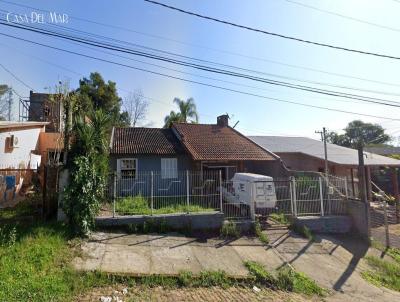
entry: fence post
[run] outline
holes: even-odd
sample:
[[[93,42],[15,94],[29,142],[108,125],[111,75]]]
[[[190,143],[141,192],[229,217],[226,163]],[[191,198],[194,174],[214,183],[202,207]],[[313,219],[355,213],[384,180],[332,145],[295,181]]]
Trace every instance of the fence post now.
[[[322,183],[322,179],[323,178],[319,177],[319,188],[320,194],[321,210],[321,216],[324,216],[324,205],[323,194]]]
[[[187,195],[186,193],[187,197],[187,214],[189,214],[189,207],[190,203],[189,196],[189,172],[187,169],[186,174],[186,183],[187,191],[186,189],[187,193],[186,191]]]
[[[151,215],[153,215],[154,203],[154,175],[152,170],[151,172]]]
[[[388,225],[387,208],[387,204],[385,200],[383,200],[384,214],[385,233],[386,237],[386,247],[389,248],[390,246],[390,242],[389,229]]]
[[[113,173],[113,218],[115,218],[115,209],[116,197],[117,193],[116,195],[117,187],[117,174],[115,173]]]
[[[292,179],[293,201],[294,215],[296,218],[297,216],[297,202],[296,185],[296,181],[294,176]]]
[[[219,170],[219,176],[220,190],[219,194],[220,202],[220,212],[223,213],[223,202],[222,187],[223,187],[222,182],[222,177],[221,170]]]
[[[344,179],[345,183],[345,194],[347,200],[349,196],[348,191],[348,186],[347,177],[346,175]]]
[[[290,177],[289,179],[289,190],[290,198],[291,212],[292,216],[294,216],[294,212],[293,197],[292,182]]]

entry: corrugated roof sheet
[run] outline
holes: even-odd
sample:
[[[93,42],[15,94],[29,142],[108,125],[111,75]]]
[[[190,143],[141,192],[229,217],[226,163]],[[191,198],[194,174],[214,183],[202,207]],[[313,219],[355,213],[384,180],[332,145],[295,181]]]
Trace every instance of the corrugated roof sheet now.
[[[255,142],[265,148],[279,155],[279,153],[301,153],[322,159],[324,159],[324,149],[323,142],[305,137],[266,136],[248,136]],[[328,159],[330,162],[345,165],[349,165],[358,166],[358,151],[354,149],[344,147],[328,143],[327,146]],[[391,158],[372,153],[365,152],[366,156],[364,159],[366,165],[385,166],[400,166],[400,160],[396,160]]]
[[[167,155],[171,155],[184,153],[184,149],[174,134],[171,129],[149,128],[114,128],[114,131],[111,146],[111,154],[144,154]]]
[[[230,127],[216,125],[200,124],[194,124],[174,123],[173,127],[179,135],[183,144],[191,155],[194,160],[203,160],[207,161],[216,160],[276,160],[275,156],[262,148],[249,139]]]

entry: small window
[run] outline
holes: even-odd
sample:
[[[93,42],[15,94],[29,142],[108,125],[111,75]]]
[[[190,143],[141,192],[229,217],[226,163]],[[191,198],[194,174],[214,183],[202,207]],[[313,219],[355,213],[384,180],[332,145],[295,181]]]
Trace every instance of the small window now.
[[[177,158],[162,158],[161,161],[161,175],[162,179],[166,179],[177,178],[178,171],[177,170]]]
[[[137,172],[137,159],[119,159],[118,162],[118,172],[122,179],[123,178],[136,178]]]

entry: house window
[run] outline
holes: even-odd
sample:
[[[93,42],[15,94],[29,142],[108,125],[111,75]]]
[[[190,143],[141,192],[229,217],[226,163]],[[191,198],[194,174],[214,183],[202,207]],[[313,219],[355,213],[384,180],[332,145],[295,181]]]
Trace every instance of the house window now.
[[[137,172],[137,159],[130,158],[128,159],[118,159],[117,166],[118,173],[121,177],[122,178],[136,178]]]
[[[177,158],[162,158],[161,161],[161,175],[162,179],[178,178],[177,177],[178,172],[177,165]]]

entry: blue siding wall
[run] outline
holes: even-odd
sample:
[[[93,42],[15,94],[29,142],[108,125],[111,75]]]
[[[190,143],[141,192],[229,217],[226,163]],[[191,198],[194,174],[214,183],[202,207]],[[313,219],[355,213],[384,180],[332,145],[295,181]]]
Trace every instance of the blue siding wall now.
[[[178,158],[178,171],[187,170],[192,170],[192,162],[188,155],[183,155],[167,156],[145,155],[131,155],[127,154],[122,156],[118,155],[119,156],[111,155],[110,158],[110,165],[111,171],[117,171],[117,159],[126,158],[136,158],[138,161],[138,172],[150,171],[159,172],[161,171],[161,158]]]

